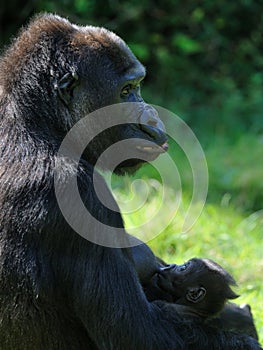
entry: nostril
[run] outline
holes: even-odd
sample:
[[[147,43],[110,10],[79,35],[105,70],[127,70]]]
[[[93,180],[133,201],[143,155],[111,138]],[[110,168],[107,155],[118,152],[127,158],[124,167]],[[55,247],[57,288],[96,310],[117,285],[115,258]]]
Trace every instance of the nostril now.
[[[164,125],[160,119],[156,110],[150,106],[146,106],[143,111],[139,118],[139,123],[141,128],[143,129],[148,127],[152,129],[155,129],[155,133],[157,128],[160,131],[165,132],[165,128]]]
[[[155,119],[151,119],[146,123],[150,126],[156,127],[157,125],[157,121]]]
[[[144,124],[155,127],[157,126],[159,120],[160,120],[158,115],[157,111],[156,111],[150,106],[146,106],[141,114],[139,119],[141,124]]]

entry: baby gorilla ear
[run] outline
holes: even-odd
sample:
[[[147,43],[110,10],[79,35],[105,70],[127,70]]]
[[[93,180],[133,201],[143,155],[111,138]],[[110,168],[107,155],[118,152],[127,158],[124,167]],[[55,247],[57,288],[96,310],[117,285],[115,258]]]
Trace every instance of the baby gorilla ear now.
[[[189,288],[186,294],[186,299],[191,302],[193,303],[197,303],[203,300],[206,294],[206,289],[202,287],[192,287],[194,288]]]
[[[77,85],[78,81],[78,76],[76,72],[68,72],[59,80],[56,87],[58,91],[59,96],[63,102],[68,107],[72,99],[73,94],[73,90],[76,85]]]

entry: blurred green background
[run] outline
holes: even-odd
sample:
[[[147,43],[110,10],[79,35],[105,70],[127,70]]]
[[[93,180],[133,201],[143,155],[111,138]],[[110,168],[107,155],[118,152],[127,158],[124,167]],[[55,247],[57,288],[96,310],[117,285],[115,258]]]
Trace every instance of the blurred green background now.
[[[263,1],[249,0],[228,1],[224,0],[205,1],[191,0],[186,1],[170,0],[157,1],[141,0],[126,1],[64,0],[53,1],[47,0],[9,0],[1,4],[0,15],[0,42],[2,49],[17,32],[20,26],[26,23],[33,14],[42,11],[55,12],[79,24],[88,24],[104,26],[115,32],[125,40],[147,69],[147,76],[142,91],[144,99],[148,102],[159,105],[171,110],[185,120],[197,136],[205,152],[209,170],[209,189],[207,203],[202,214],[196,224],[189,232],[182,234],[179,227],[180,220],[191,198],[192,184],[191,170],[184,154],[174,147],[170,147],[170,155],[175,158],[182,182],[184,204],[173,222],[157,237],[149,243],[157,254],[170,261],[182,261],[194,256],[204,256],[215,259],[233,273],[239,283],[240,302],[248,302],[252,305],[261,339],[263,341],[263,304],[262,300],[263,248],[263,100],[262,96],[263,88]],[[153,193],[147,200],[147,206],[140,212],[125,216],[125,223],[139,225],[154,208],[158,208],[161,201],[159,185],[155,183]],[[112,186],[117,199],[129,195],[130,179],[112,179]],[[159,178],[150,166],[145,166],[136,176],[146,178]],[[175,191],[170,188],[171,198],[167,200],[174,201]]]

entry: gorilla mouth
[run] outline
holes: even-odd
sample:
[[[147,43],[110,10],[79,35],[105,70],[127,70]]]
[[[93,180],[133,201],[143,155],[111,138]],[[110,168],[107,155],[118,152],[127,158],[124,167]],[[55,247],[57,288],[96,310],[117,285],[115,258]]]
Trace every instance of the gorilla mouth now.
[[[151,153],[151,154],[155,153],[159,154],[167,152],[167,151],[169,147],[167,142],[166,142],[161,145],[154,144],[153,142],[149,142],[149,143],[142,145],[137,145],[136,148],[141,151],[147,153]]]
[[[146,162],[155,160],[160,154],[165,153],[168,149],[168,143],[166,142],[160,145],[154,143],[149,141],[144,140],[142,144],[136,146],[137,151],[138,151],[146,155],[147,155],[144,160],[140,159],[140,156],[131,158],[132,159],[127,159],[119,164],[115,169],[114,172],[119,175],[123,175],[127,173],[131,174],[138,170],[142,164]]]

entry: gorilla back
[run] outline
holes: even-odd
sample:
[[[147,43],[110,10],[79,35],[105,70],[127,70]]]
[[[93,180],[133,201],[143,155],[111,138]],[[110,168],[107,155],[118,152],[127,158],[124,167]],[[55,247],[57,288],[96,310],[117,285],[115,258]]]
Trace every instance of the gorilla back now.
[[[118,141],[134,138],[134,147],[144,154],[144,159],[151,160],[167,149],[164,127],[154,109],[143,102],[140,93],[140,83],[145,74],[145,70],[121,39],[112,33],[102,28],[76,26],[64,19],[54,15],[45,14],[35,18],[18,36],[0,60],[0,113],[1,117],[0,146],[0,338],[0,350],[50,349],[129,349],[133,350],[150,349],[259,349],[257,342],[250,337],[224,332],[193,322],[183,323],[173,306],[160,301],[148,302],[143,292],[136,273],[129,249],[108,248],[89,242],[76,233],[64,219],[56,200],[54,188],[54,171],[56,163],[61,190],[77,174],[80,194],[86,207],[102,222],[113,227],[123,228],[122,218],[119,213],[103,206],[96,195],[93,184],[94,165],[104,150]],[[131,124],[125,123],[104,131],[92,140],[83,153],[80,164],[57,153],[60,144],[71,127],[89,113],[101,107],[120,102],[137,102],[140,108],[130,113]],[[115,170],[119,173],[137,170],[142,160],[135,158],[123,161]],[[104,181],[100,178],[100,187],[108,192]],[[97,228],[90,225],[89,229],[95,236]],[[112,206],[119,209],[111,196]],[[88,127],[95,125],[93,119]],[[111,164],[102,165],[107,168]]]

